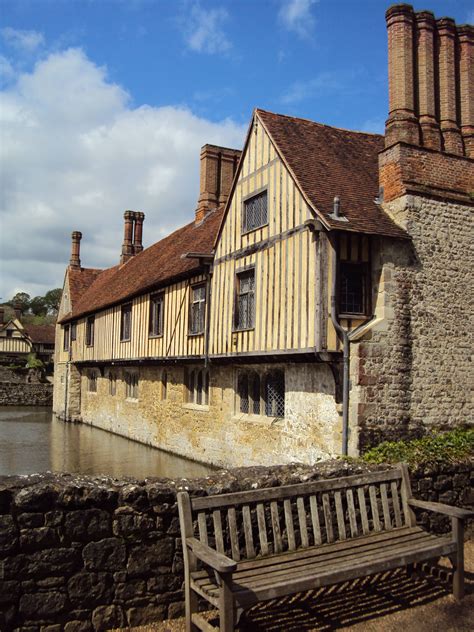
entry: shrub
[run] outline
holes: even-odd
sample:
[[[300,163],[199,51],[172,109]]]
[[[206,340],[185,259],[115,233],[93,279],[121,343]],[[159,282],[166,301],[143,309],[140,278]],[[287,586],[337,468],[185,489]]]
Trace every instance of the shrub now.
[[[366,452],[362,457],[363,461],[376,464],[406,462],[410,465],[431,465],[442,463],[462,461],[474,456],[474,429],[459,428],[454,430],[426,436],[420,439],[408,441],[384,442]]]

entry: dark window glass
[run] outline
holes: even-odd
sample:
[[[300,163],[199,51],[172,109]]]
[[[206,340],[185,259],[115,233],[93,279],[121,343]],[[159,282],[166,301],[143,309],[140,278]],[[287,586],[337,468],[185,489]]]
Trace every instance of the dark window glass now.
[[[86,323],[86,345],[89,346],[93,346],[94,344],[94,335],[95,317],[91,316],[87,318]]]
[[[167,398],[167,390],[168,378],[167,371],[163,370],[161,378],[161,399],[164,400]]]
[[[363,263],[340,262],[340,290],[339,313],[344,314],[365,314],[367,311],[367,277],[368,273],[367,264]]]
[[[70,343],[70,327],[71,326],[68,325],[64,326],[63,335],[63,350],[65,351],[69,351]]]
[[[77,324],[75,323],[71,323],[70,338],[71,342],[74,341],[76,341],[77,337]]]
[[[109,373],[109,394],[115,397],[116,393],[116,375],[113,373]]]
[[[194,368],[196,369],[187,369],[186,372],[185,381],[187,389],[187,402],[199,405],[208,405],[209,401],[209,370]]]
[[[158,336],[163,334],[163,307],[164,299],[163,294],[151,296],[150,301],[149,329],[149,336]]]
[[[189,333],[194,334],[199,334],[204,332],[205,322],[206,287],[205,285],[192,287],[191,294],[190,316]]]
[[[8,338],[12,338],[13,336],[13,330],[6,330],[6,337]]]
[[[265,387],[265,407],[266,415],[272,417],[284,417],[285,411],[285,390],[284,375],[283,371],[272,371],[266,376]]]
[[[94,393],[98,392],[97,391],[97,375],[95,371],[94,371],[89,374],[88,383],[88,391]]]
[[[244,201],[243,232],[247,232],[255,229],[268,223],[267,200],[267,190]]]
[[[126,394],[126,398],[133,399],[138,399],[138,391],[139,379],[137,373],[126,372],[125,374]]]
[[[255,307],[255,272],[254,269],[237,274],[237,294],[236,317],[236,329],[249,329],[254,327]]]
[[[132,312],[132,305],[130,302],[129,304],[123,305],[121,309],[121,341],[126,341],[130,340],[131,336]]]

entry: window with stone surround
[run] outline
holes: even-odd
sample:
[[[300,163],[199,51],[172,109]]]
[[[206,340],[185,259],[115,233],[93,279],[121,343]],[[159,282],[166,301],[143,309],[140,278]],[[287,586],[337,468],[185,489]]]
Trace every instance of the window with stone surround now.
[[[108,376],[109,380],[109,393],[112,397],[116,395],[116,391],[117,377],[115,373],[111,372],[110,371]]]
[[[190,367],[185,369],[185,379],[186,399],[186,403],[201,406],[209,406],[209,370],[197,367]]]
[[[126,371],[124,376],[125,380],[126,394],[126,398],[136,400],[138,399],[139,390],[139,377],[137,372]]]
[[[284,371],[280,369],[261,370],[259,369],[245,370],[243,369],[238,371],[236,389],[236,412],[246,415],[257,415],[275,418],[285,417],[285,382]]]
[[[89,372],[88,377],[88,392],[91,393],[97,393],[97,378],[98,380],[97,371],[93,370]]]

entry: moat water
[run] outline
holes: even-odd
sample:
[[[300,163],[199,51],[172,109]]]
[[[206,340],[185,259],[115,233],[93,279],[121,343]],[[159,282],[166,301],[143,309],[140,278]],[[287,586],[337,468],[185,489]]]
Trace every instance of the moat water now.
[[[193,477],[204,476],[214,471],[210,467],[127,439],[88,425],[66,423],[56,418],[49,409],[38,407],[0,407],[0,475],[17,475],[39,473],[49,471],[88,474],[94,475],[99,474],[117,477],[129,476],[140,479],[147,477]]]

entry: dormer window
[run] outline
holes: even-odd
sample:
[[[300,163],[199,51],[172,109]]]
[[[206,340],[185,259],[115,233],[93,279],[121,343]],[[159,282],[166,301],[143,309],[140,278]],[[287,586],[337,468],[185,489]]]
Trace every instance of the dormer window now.
[[[244,200],[243,205],[243,213],[242,232],[249,232],[268,224],[267,196],[267,191],[265,190]]]

